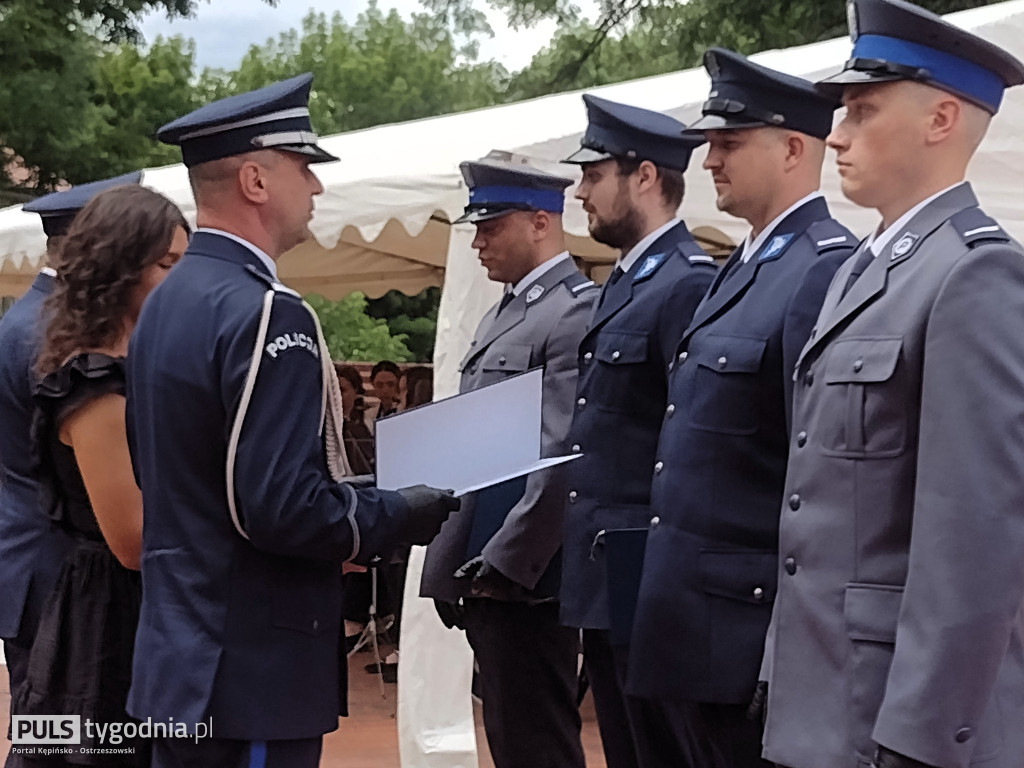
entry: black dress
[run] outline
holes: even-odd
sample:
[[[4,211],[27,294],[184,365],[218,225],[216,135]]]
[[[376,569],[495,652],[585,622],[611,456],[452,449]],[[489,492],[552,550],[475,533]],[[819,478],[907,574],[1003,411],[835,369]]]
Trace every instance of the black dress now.
[[[124,739],[112,744],[109,733],[101,743],[97,728],[92,728],[93,738],[89,738],[85,721],[100,725],[133,723],[125,711],[141,597],[141,574],[123,567],[105,543],[90,504],[73,451],[59,440],[60,425],[72,412],[101,395],[125,393],[124,360],[94,353],[76,356],[37,385],[33,440],[45,512],[71,534],[75,541],[62,566],[57,582],[46,602],[30,654],[26,681],[13,710],[18,715],[81,715],[81,747],[69,754],[31,758],[32,765],[97,765],[121,768],[149,765],[149,746],[140,739]],[[91,754],[81,748],[125,751],[118,754],[105,753]]]

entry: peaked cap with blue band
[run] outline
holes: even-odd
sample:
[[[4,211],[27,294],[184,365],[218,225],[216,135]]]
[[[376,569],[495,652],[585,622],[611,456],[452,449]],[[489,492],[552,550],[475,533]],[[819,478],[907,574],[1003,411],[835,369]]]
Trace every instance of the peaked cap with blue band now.
[[[330,162],[339,159],[319,147],[310,121],[308,102],[313,76],[307,73],[250,92],[239,94],[210,103],[163,126],[156,134],[161,142],[181,147],[184,164],[188,167],[219,159],[262,149],[274,149],[298,153],[309,157],[310,162]]]
[[[119,186],[140,184],[142,179],[142,170],[119,176],[78,185],[66,190],[50,193],[24,204],[21,209],[26,212],[38,214],[41,218],[44,231],[48,237],[64,236],[78,212],[83,208],[99,193]]]
[[[703,104],[702,116],[687,129],[687,133],[697,133],[709,130],[735,129],[768,126],[782,127],[822,139],[831,131],[834,113],[839,104],[838,98],[820,93],[811,82],[764,67],[731,50],[714,47],[705,52],[703,62],[712,82],[708,100]]]
[[[581,164],[597,162],[616,157],[649,161],[661,167],[685,171],[693,150],[705,142],[702,136],[682,134],[687,125],[665,114],[610,101],[585,93],[582,97],[588,113],[588,126],[581,140],[581,148],[565,159],[564,163]]]
[[[474,223],[499,217],[517,211],[532,211],[541,210],[559,214],[563,213],[565,189],[573,183],[571,179],[558,176],[524,165],[483,160],[460,163],[460,170],[469,189],[469,202],[463,215],[453,223]]]
[[[957,95],[994,114],[998,111],[1005,88],[1024,83],[1024,65],[1008,52],[981,38],[952,25],[933,13],[901,0],[849,0],[848,17],[851,36],[854,43],[852,55],[842,72],[818,82],[819,89],[840,93],[844,85],[904,80],[918,81]]]

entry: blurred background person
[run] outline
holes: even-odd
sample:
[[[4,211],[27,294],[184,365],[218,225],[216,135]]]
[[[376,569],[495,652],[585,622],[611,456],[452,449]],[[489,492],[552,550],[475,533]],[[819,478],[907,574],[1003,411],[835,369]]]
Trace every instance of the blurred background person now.
[[[433,402],[433,370],[425,366],[416,366],[405,370],[403,379],[405,392],[404,408],[407,409]]]
[[[374,418],[383,418],[397,412],[400,408],[399,390],[402,377],[402,371],[395,362],[388,360],[381,360],[372,367],[370,378],[370,382],[373,388],[373,394],[379,402],[379,406],[374,414]]]
[[[0,320],[0,449],[0,584],[0,629],[12,698],[16,698],[26,671],[29,652],[45,599],[54,585],[70,541],[65,532],[51,520],[38,513],[39,486],[33,468],[30,433],[34,407],[31,371],[42,340],[40,309],[53,290],[56,276],[55,264],[61,242],[77,213],[93,196],[110,187],[140,181],[141,173],[136,173],[86,184],[42,196],[22,207],[25,212],[39,215],[47,238],[45,265],[25,293]],[[11,768],[19,763],[18,755],[8,755],[6,765]]]
[[[352,471],[357,475],[370,474],[374,473],[375,457],[374,437],[365,419],[366,412],[365,391],[361,374],[354,366],[336,363],[335,368],[341,390],[345,422],[343,435],[348,458]]]
[[[188,226],[179,210],[162,195],[139,186],[122,186],[99,194],[80,212],[61,246],[55,289],[42,310],[50,318],[35,369],[41,380],[35,389],[37,406],[32,428],[43,513],[64,529],[73,540],[42,613],[38,632],[30,650],[26,680],[19,690],[14,710],[23,715],[78,715],[99,724],[127,721],[125,709],[141,593],[139,570],[142,523],[142,498],[134,479],[126,436],[124,361],[129,339],[144,300],[180,258],[188,244]],[[23,757],[25,764],[137,766],[149,764],[148,750],[138,741],[132,754],[90,755],[82,748],[103,746],[84,730],[76,754],[46,757],[42,762]]]

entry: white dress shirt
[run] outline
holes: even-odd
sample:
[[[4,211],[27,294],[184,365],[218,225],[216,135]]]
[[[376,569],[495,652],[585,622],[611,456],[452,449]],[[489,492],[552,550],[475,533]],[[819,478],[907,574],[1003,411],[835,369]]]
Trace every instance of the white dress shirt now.
[[[231,233],[215,228],[202,227],[195,230],[197,233],[201,232],[214,234],[222,236],[232,240],[246,247],[257,256],[262,263],[266,266],[274,280],[278,280],[275,262],[271,257],[255,245],[240,237]]]
[[[743,263],[749,261],[753,254],[759,251],[766,241],[768,237],[772,235],[777,226],[789,215],[798,208],[815,199],[823,196],[820,191],[814,191],[799,200],[780,214],[767,225],[755,239],[751,240],[752,232],[748,234],[744,246],[744,250],[741,258]]]

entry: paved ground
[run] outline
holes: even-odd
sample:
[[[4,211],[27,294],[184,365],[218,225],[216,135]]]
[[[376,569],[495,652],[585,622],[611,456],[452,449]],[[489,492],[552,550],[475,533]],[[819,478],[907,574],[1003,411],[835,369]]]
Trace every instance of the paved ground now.
[[[366,673],[364,668],[371,658],[369,654],[359,652],[350,660],[350,717],[341,719],[339,730],[326,736],[321,768],[399,768],[399,758],[395,715],[397,689],[395,685],[385,685],[385,698],[381,697],[376,677]],[[597,727],[591,702],[588,697],[583,709],[584,724],[583,736],[588,768],[605,768]],[[9,698],[6,670],[0,668],[0,722],[7,723]],[[487,749],[477,707],[477,730],[480,768],[494,768]],[[7,753],[10,744],[0,736],[0,764]]]

